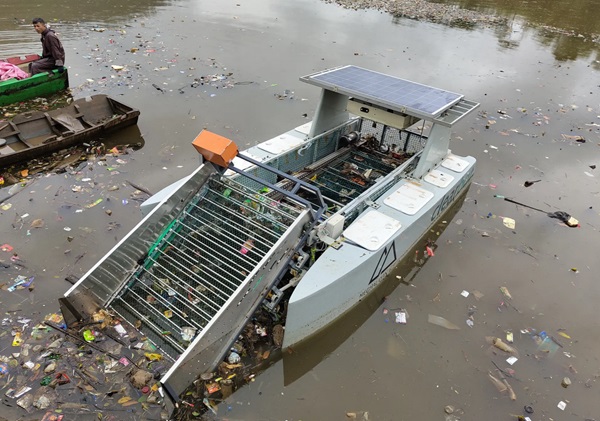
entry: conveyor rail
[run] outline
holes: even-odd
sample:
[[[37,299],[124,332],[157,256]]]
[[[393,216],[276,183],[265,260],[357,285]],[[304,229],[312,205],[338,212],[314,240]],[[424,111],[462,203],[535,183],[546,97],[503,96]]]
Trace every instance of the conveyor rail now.
[[[106,305],[137,326],[174,359],[184,352],[193,336],[204,329],[252,271],[275,245],[301,213],[301,207],[294,203],[277,202],[233,179],[213,177],[184,210],[160,235],[143,262],[127,282],[126,287]]]

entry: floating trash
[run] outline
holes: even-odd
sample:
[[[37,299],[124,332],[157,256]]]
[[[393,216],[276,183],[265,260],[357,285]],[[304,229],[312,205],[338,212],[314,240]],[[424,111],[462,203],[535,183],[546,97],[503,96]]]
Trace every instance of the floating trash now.
[[[460,330],[460,327],[450,322],[444,318],[442,317],[429,314],[428,317],[428,322],[451,330]]]

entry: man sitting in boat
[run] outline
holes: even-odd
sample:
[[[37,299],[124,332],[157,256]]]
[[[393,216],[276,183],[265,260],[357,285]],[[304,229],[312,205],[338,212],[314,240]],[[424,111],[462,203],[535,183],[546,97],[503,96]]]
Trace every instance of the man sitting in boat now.
[[[35,30],[35,31],[41,35],[41,41],[43,49],[42,54],[42,58],[29,64],[29,72],[32,76],[36,74],[57,69],[62,70],[64,65],[65,57],[64,49],[61,42],[53,30],[48,28],[45,22],[42,18],[36,18],[31,21]]]

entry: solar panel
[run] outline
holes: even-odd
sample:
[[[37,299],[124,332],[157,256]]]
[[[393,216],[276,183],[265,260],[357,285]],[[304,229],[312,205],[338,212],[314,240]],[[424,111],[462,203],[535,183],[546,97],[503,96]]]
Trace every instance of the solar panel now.
[[[350,65],[306,76],[300,79],[315,85],[396,111],[412,115],[433,118],[439,115],[462,99],[463,95],[417,83],[355,66]]]

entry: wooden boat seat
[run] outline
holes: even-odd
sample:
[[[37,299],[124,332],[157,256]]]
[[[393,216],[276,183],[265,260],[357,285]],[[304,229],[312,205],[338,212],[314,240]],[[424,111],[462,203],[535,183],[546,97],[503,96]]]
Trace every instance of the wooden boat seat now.
[[[68,114],[61,114],[53,117],[52,116],[52,120],[60,124],[69,130],[75,133],[85,130],[85,128],[81,122],[76,118],[72,115]]]
[[[46,139],[42,141],[43,144],[47,144],[54,141],[58,139],[58,136],[54,135],[50,135],[49,137],[48,135]]]
[[[57,139],[57,136],[53,134],[46,134],[35,137],[29,138],[25,141],[20,141],[30,147],[34,147],[42,144],[46,144]]]

